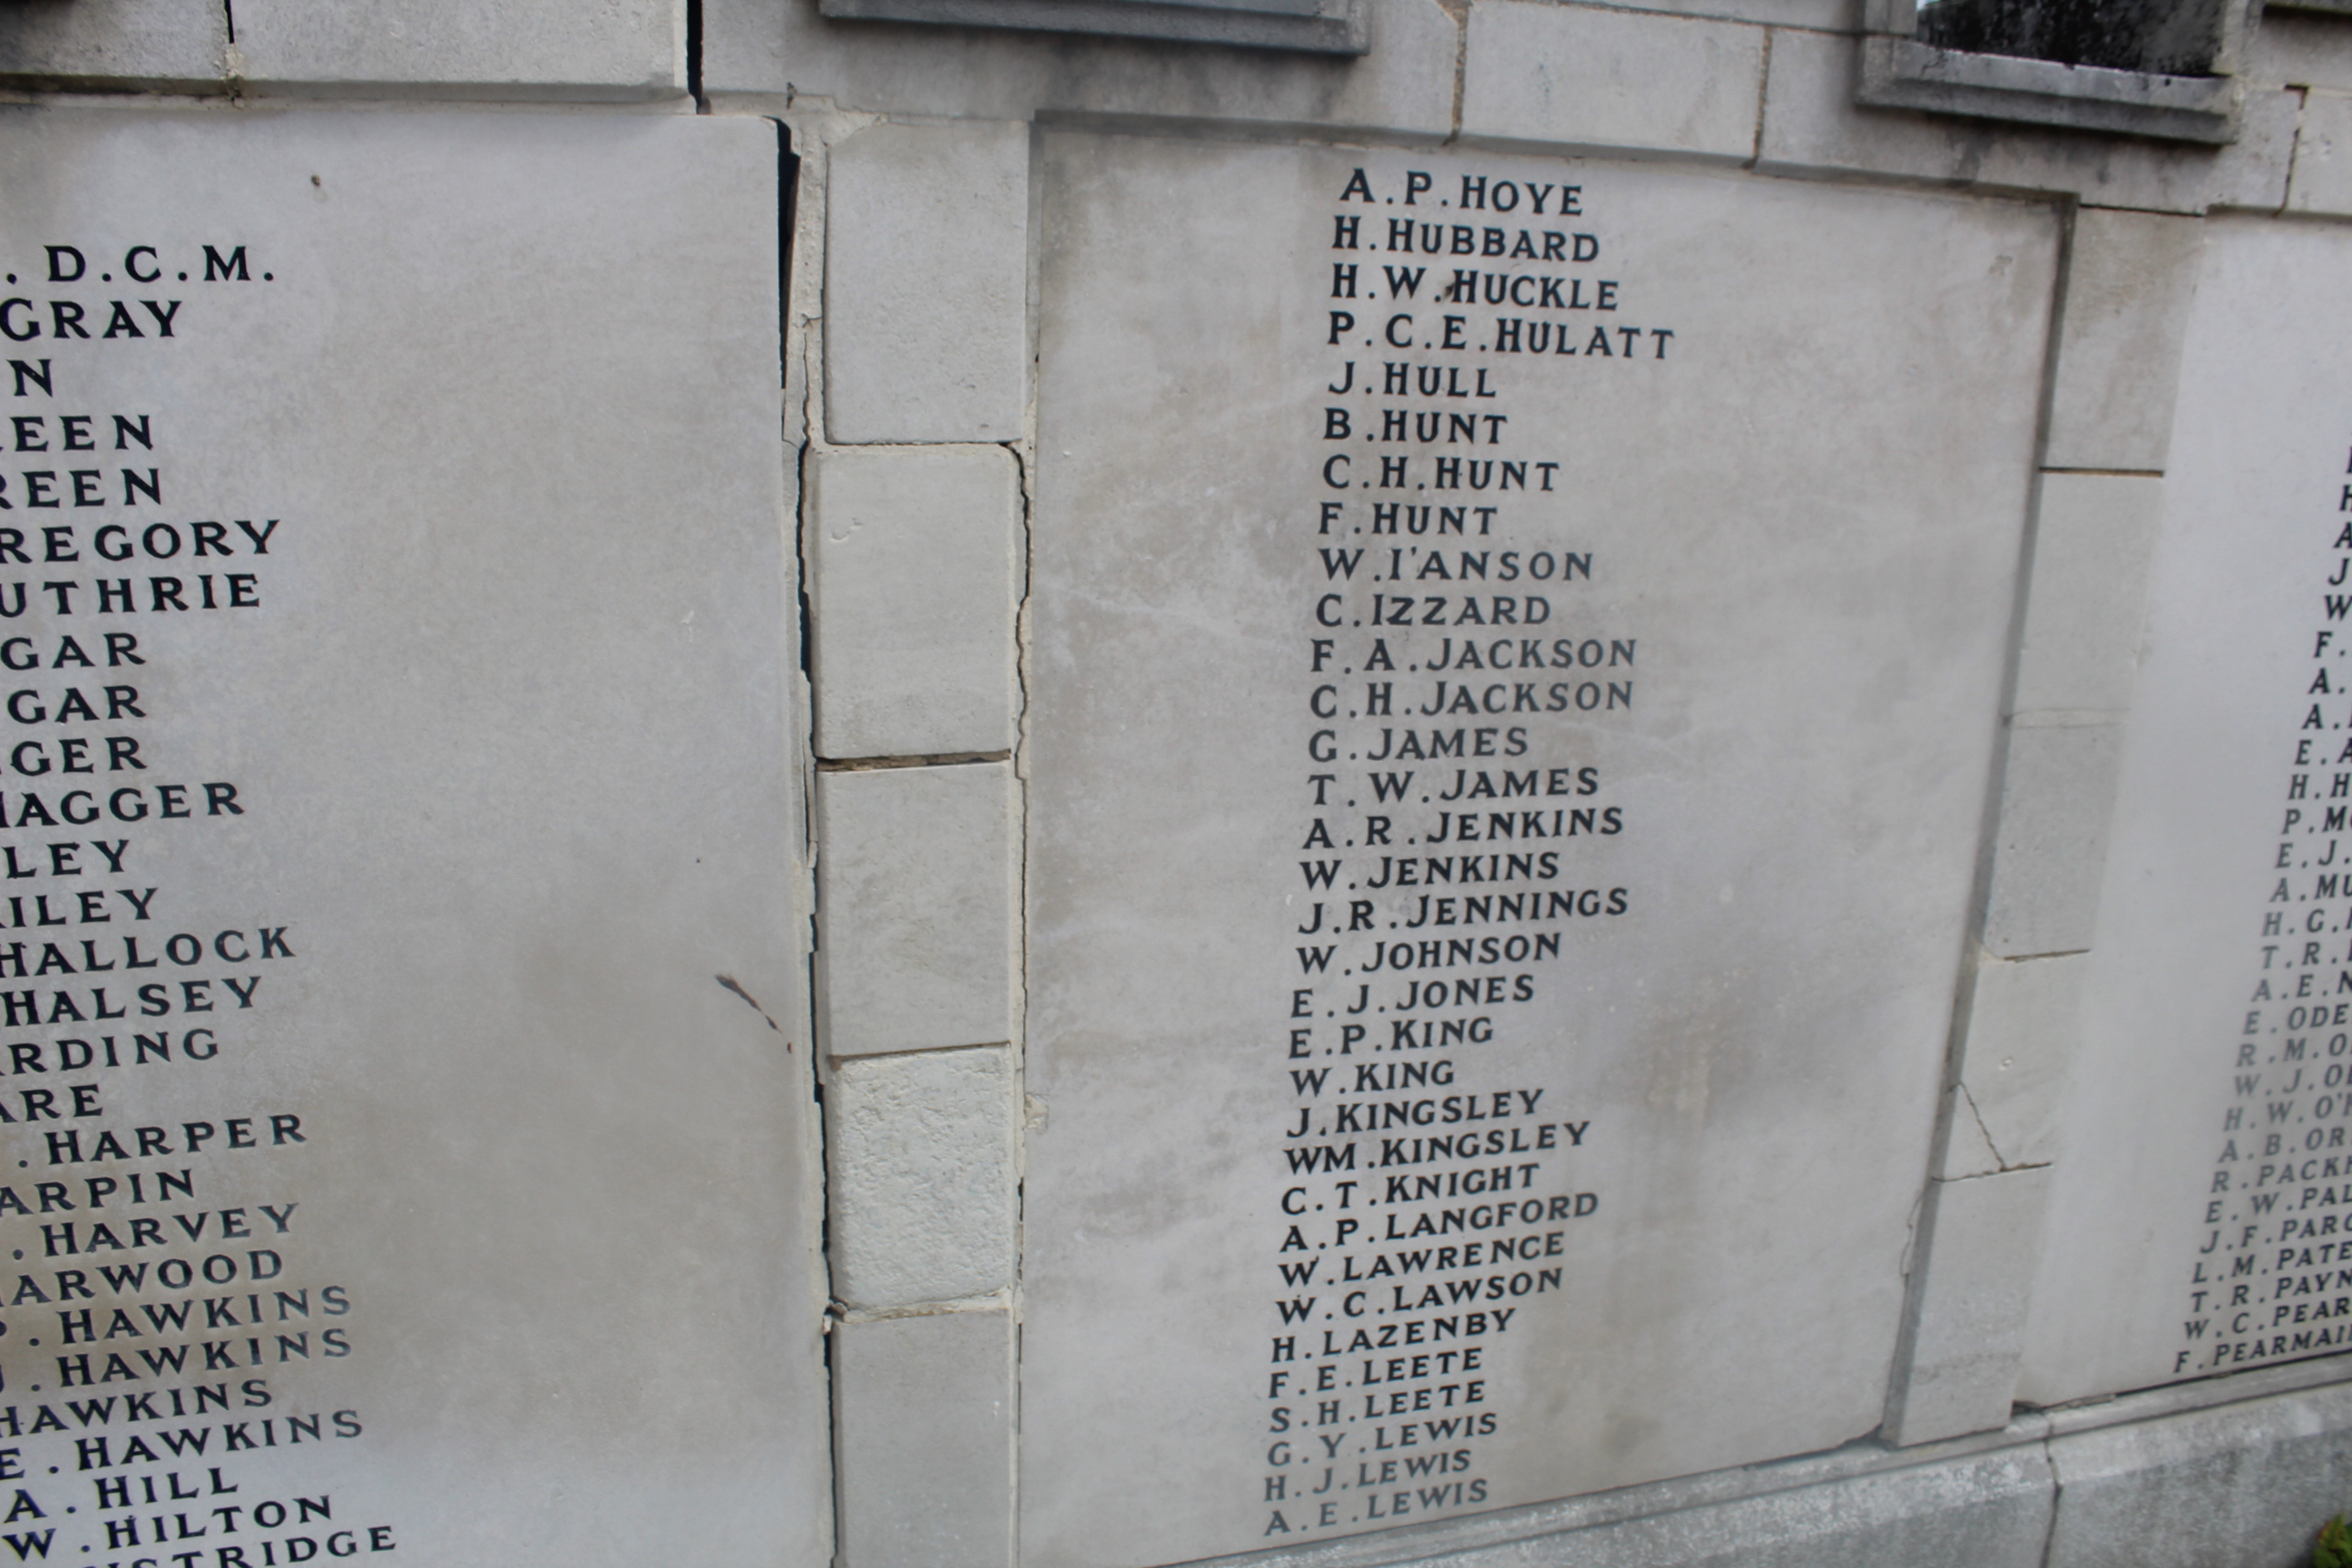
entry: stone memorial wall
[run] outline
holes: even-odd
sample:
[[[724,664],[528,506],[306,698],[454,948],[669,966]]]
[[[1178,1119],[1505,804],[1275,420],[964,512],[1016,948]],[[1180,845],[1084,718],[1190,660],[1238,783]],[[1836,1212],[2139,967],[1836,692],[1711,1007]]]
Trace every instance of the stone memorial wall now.
[[[807,1560],[822,1545],[824,1419],[797,1079],[807,1070],[790,882],[795,787],[784,737],[787,593],[778,545],[773,232],[743,198],[773,190],[776,141],[761,124],[519,122],[483,158],[479,119],[19,117],[0,142],[8,453],[0,476],[0,605],[11,704],[0,836],[8,1074],[0,1103],[0,1246],[8,1248],[0,1428],[14,1556],[86,1562]]]
[[[257,1568],[355,1558],[466,1568],[724,1563],[790,1568],[1374,1568],[1374,1564],[2294,1568],[2352,1484],[2352,405],[2336,363],[2352,206],[2352,25],[2324,10],[2221,9],[2194,78],[1983,54],[1914,6],[1827,0],[1328,0],[1302,29],[1227,5],[842,7],[825,0],[617,0],[593,7],[13,0],[0,10],[0,1561]]]

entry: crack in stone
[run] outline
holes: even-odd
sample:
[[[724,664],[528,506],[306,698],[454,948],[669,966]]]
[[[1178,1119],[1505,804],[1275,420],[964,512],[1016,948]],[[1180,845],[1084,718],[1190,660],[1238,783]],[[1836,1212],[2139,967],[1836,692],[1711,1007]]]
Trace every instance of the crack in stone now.
[[[1958,1082],[1957,1087],[1989,1149],[1992,1151],[1999,1169],[2005,1172],[2011,1167],[1993,1139],[1964,1080]]]

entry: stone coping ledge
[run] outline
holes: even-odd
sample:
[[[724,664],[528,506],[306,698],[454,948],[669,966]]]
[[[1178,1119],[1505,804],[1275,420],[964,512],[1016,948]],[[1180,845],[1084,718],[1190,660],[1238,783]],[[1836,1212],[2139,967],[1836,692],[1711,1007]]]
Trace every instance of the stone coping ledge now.
[[[1295,7],[1272,0],[1244,5],[1229,0],[821,0],[819,10],[828,19],[901,22],[1140,37],[1172,41],[1352,56],[1365,55],[1370,48],[1369,21],[1361,0],[1306,0]]]
[[[2236,140],[2242,92],[2233,78],[2167,76],[1938,48],[1908,37],[1866,37],[1856,100],[1875,107],[1901,108],[2214,144]]]
[[[1974,1467],[1988,1459],[2028,1457],[2050,1440],[2352,1384],[2352,1358],[2335,1356],[2043,1409],[2020,1408],[2004,1429],[1898,1449],[1874,1436],[1829,1450],[1364,1536],[1201,1561],[1189,1568],[1381,1568],[1444,1560],[1466,1552],[1531,1543],[1591,1529],[1910,1470]]]

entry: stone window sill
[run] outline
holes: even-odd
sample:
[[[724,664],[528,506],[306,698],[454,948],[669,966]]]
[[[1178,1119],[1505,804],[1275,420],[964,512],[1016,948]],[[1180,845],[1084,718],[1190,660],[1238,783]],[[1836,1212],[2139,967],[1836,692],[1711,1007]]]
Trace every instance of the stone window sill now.
[[[1857,100],[1864,104],[2214,144],[2236,140],[2243,89],[2227,68],[2236,53],[2233,26],[2212,76],[2173,76],[1948,49],[1917,41],[1915,6],[1907,0],[1878,0],[1864,46]]]
[[[1114,36],[1359,57],[1370,49],[1365,0],[1251,0],[1242,5],[1213,0],[820,0],[820,13],[830,18],[907,22]]]

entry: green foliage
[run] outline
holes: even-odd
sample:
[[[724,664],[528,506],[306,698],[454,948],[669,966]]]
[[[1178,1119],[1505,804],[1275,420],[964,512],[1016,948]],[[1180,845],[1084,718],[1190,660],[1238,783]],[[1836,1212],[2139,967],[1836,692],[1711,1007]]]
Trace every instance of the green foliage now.
[[[2352,1528],[2347,1528],[2345,1516],[2339,1513],[2323,1525],[2318,1531],[2315,1553],[2315,1568],[2352,1568]]]

